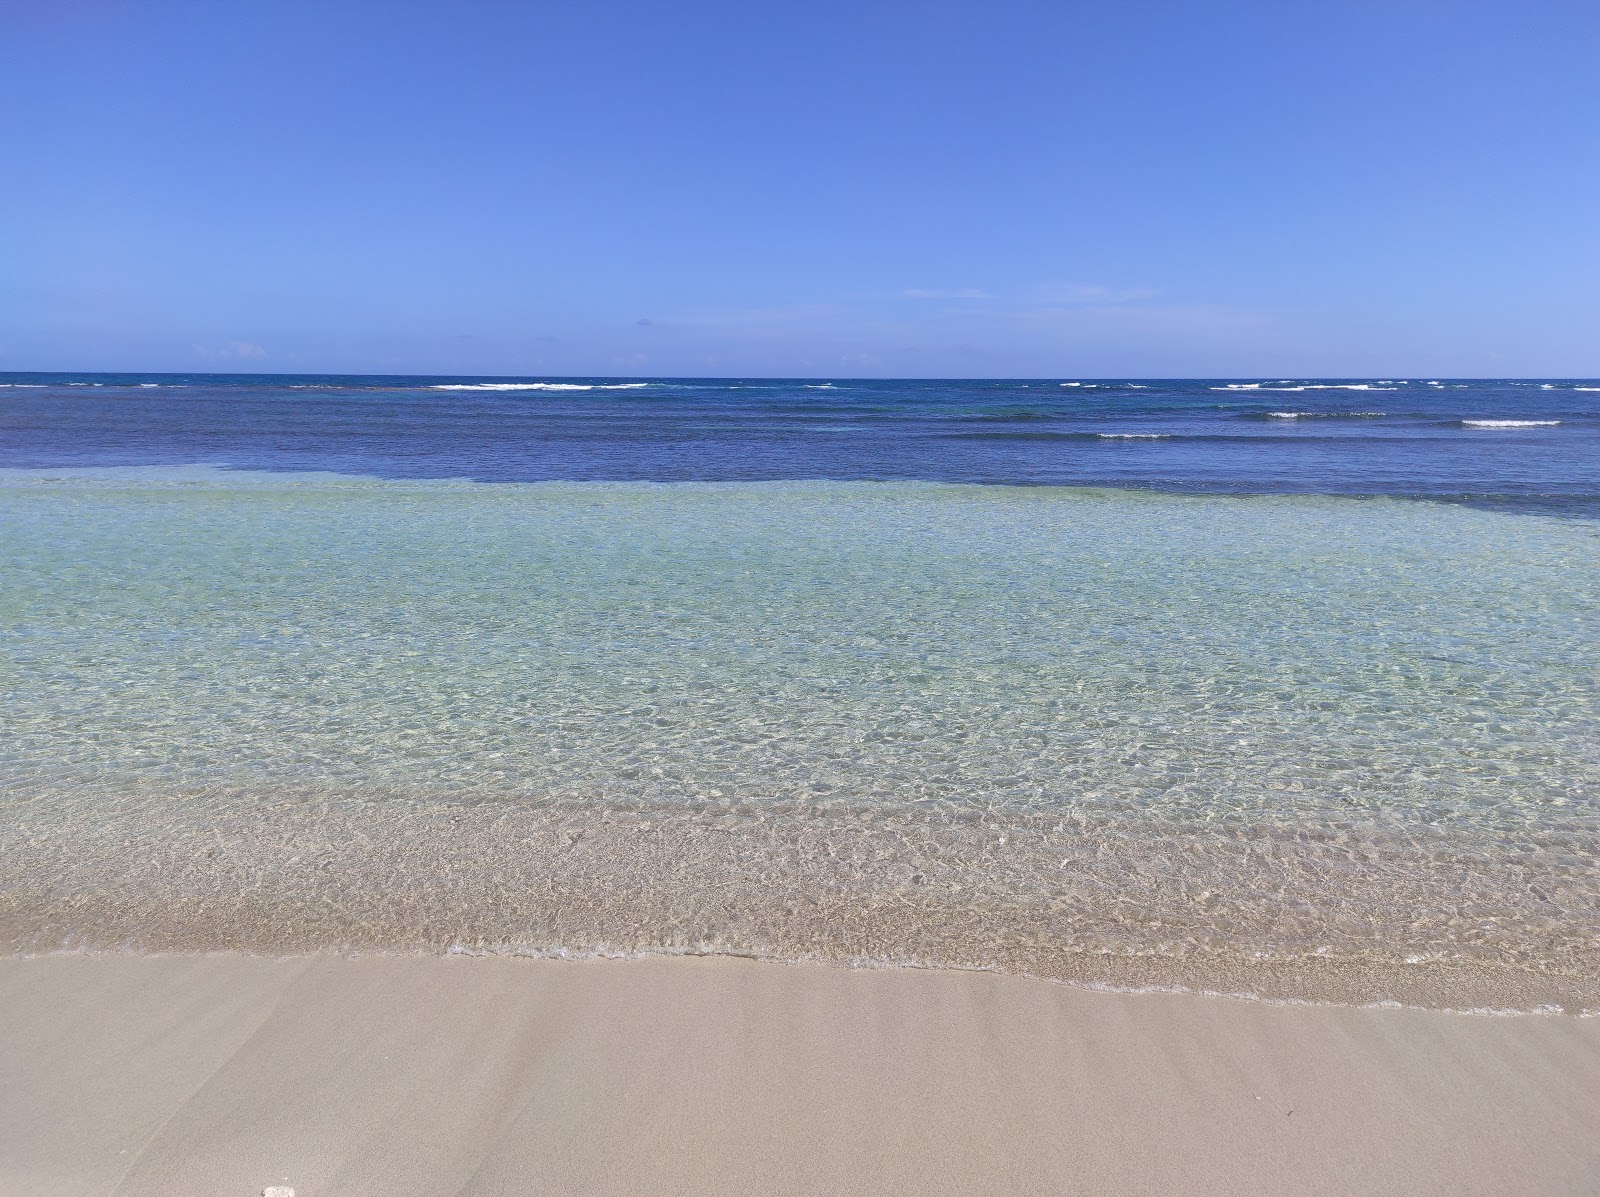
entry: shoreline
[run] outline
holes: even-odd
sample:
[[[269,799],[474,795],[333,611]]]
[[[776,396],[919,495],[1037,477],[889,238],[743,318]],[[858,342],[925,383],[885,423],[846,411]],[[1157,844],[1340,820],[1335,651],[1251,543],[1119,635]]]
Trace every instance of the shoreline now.
[[[232,948],[203,950],[65,946],[50,950],[0,953],[0,963],[63,960],[108,961],[216,961],[298,963],[342,960],[391,962],[452,960],[525,961],[540,964],[598,964],[618,962],[705,961],[768,967],[844,972],[923,973],[992,977],[1122,997],[1176,997],[1290,1008],[1366,1011],[1413,1011],[1452,1017],[1504,1019],[1600,1019],[1600,1006],[1573,1008],[1553,1003],[1518,1006],[1453,1006],[1413,1002],[1392,998],[1352,999],[1204,988],[1175,983],[1099,980],[1007,970],[997,967],[891,959],[793,958],[727,948],[642,948],[622,950],[603,945],[585,948],[471,947],[452,945],[440,950],[326,947],[308,950],[260,951]],[[1294,972],[1298,965],[1288,965],[1283,972]]]
[[[0,959],[0,998],[9,1014],[0,1054],[7,1095],[0,1186],[43,1195],[249,1193],[280,1184],[303,1196],[405,1192],[510,1193],[900,1193],[1063,1192],[1560,1194],[1600,1183],[1600,1020],[1558,1017],[1482,1018],[1426,1010],[1273,1004],[1185,994],[1117,994],[999,974],[915,969],[851,969],[706,958],[565,961],[471,957],[56,956]]]
[[[0,832],[0,857],[17,863],[0,900],[0,953],[32,956],[79,950],[155,953],[238,952],[273,958],[309,954],[720,955],[790,962],[943,969],[1027,976],[1124,991],[1174,990],[1360,1007],[1388,1001],[1425,1009],[1600,1010],[1591,912],[1569,905],[1559,957],[1519,959],[1527,914],[1509,903],[1518,874],[1468,860],[1434,871],[1414,928],[1386,918],[1404,895],[1420,896],[1415,870],[1394,868],[1409,888],[1396,892],[1381,874],[1338,873],[1340,845],[1255,843],[1244,850],[1166,834],[1122,838],[1106,853],[1098,831],[1022,824],[924,829],[911,824],[817,815],[749,818],[646,810],[586,812],[500,803],[453,805],[367,800],[265,803],[251,793],[123,802],[53,794],[17,808]],[[1342,882],[1339,911],[1308,903]],[[1298,925],[1283,914],[1291,898],[1310,911]],[[1182,851],[1183,883],[1172,883],[1171,852]]]

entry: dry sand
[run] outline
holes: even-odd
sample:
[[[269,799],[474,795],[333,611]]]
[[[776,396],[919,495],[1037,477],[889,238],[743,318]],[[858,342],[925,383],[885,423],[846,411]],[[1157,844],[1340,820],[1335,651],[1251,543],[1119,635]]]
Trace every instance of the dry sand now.
[[[1287,1006],[1188,995],[1112,994],[1004,975],[770,965],[724,959],[541,961],[498,958],[360,958],[140,957],[131,955],[0,959],[0,1193],[25,1197],[65,1194],[245,1197],[279,1185],[302,1197],[415,1194],[1148,1193],[1205,1194],[1587,1194],[1600,1192],[1600,1018],[1486,1017],[1417,1010]]]

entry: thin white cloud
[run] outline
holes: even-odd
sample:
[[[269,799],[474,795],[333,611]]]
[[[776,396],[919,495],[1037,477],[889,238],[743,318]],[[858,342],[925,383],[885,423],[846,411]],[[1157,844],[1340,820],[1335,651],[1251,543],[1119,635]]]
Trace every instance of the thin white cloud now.
[[[793,304],[795,305],[689,310],[671,313],[671,327],[687,332],[740,334],[753,333],[759,335],[774,331],[789,331],[828,326],[848,317],[847,310],[833,304]]]
[[[1042,284],[1035,288],[1030,298],[1037,302],[1049,304],[1116,304],[1137,302],[1155,297],[1159,292],[1148,288],[1115,288],[1099,284],[1071,283]]]
[[[208,347],[199,345],[194,346],[195,353],[203,358],[214,361],[233,360],[262,359],[269,355],[261,345],[246,341],[234,340],[219,348]]]
[[[1175,341],[1249,338],[1269,332],[1275,321],[1262,312],[1205,304],[1175,305],[1143,305],[1106,302],[1041,306],[1010,314],[1015,327],[1045,334],[1074,335],[1101,338],[1122,336],[1152,337]]]
[[[936,300],[983,300],[993,298],[990,294],[980,289],[925,289],[913,288],[902,290],[901,295],[906,298]]]
[[[1156,297],[1159,293],[1155,289],[1140,287],[1114,287],[1102,284],[1074,282],[1041,283],[1017,292],[998,294],[978,288],[942,289],[908,288],[899,292],[902,298],[922,300],[979,300],[992,301],[1002,306],[1026,307],[1089,304],[1115,304],[1134,303]]]

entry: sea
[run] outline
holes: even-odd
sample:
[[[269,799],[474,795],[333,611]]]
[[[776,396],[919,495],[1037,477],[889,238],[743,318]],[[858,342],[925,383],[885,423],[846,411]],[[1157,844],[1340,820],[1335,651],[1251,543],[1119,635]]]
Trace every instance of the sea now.
[[[1600,1007],[1600,381],[1444,379],[673,379],[5,373],[0,387],[0,952],[722,954],[846,965],[991,969],[1121,989],[1184,989],[1286,1000],[1573,1014]]]

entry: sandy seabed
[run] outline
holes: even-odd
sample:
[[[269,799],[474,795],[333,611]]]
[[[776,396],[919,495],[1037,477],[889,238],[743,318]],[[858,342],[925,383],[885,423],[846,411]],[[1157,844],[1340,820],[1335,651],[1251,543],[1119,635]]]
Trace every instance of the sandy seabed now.
[[[1483,1016],[1427,1010],[1268,1003],[1191,995],[1098,992],[1028,977],[912,969],[864,970],[703,958],[568,961],[461,957],[67,954],[0,959],[0,1192],[33,1196],[257,1194],[276,1185],[303,1197],[412,1194],[1153,1193],[1206,1194],[1586,1194],[1600,1189],[1600,1018],[1557,1015]]]
[[[699,954],[839,965],[867,963],[1000,972],[1127,989],[1155,988],[1352,1004],[1392,1003],[1452,1010],[1600,1011],[1600,914],[1592,859],[1533,871],[1520,859],[1470,858],[1419,833],[1387,848],[1368,836],[1223,836],[1156,826],[1123,834],[1021,819],[953,825],[862,813],[743,816],[663,810],[373,801],[266,801],[256,793],[188,800],[146,795],[111,802],[93,793],[21,801],[0,822],[0,954],[26,956],[73,950],[179,955],[225,951],[265,956],[475,953],[504,955]]]

